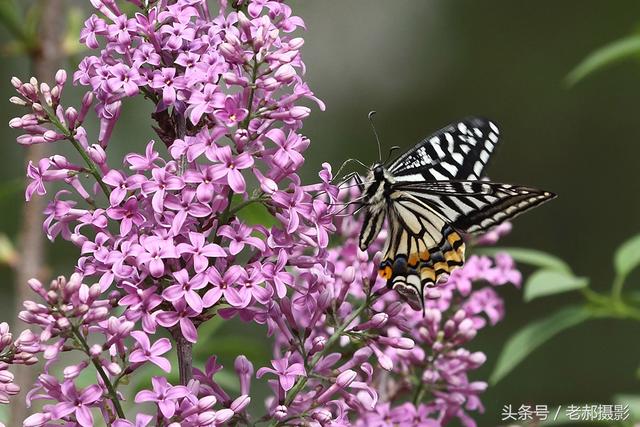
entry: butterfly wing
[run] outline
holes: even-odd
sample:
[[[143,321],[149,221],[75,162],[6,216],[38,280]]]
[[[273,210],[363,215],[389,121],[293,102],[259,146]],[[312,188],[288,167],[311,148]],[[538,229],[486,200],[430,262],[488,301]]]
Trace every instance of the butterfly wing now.
[[[425,182],[398,183],[394,186],[394,190],[406,193],[425,204],[441,216],[457,230],[466,233],[480,233],[485,232],[505,221],[513,218],[528,210],[556,197],[554,193],[529,187],[483,181],[423,181]]]
[[[485,231],[555,197],[552,193],[531,188],[483,181],[424,181],[396,183],[390,196],[391,204],[388,215],[390,225],[388,238],[380,268],[380,274],[387,279],[388,285],[403,295],[415,310],[423,307],[424,288],[435,285],[440,277],[463,265],[465,246],[460,233],[472,233]]]
[[[440,277],[463,265],[465,246],[461,236],[451,226],[443,216],[426,204],[409,193],[402,191],[394,191],[391,196],[391,205],[388,210],[389,231],[380,267],[380,275],[387,279],[387,285],[402,295],[414,309],[419,310],[424,307],[424,288],[434,286]]]
[[[413,148],[395,160],[388,169],[399,181],[448,180],[476,180],[481,177],[490,157],[498,142],[499,132],[497,125],[487,119],[476,117],[469,117],[449,125],[429,136],[420,142]]]

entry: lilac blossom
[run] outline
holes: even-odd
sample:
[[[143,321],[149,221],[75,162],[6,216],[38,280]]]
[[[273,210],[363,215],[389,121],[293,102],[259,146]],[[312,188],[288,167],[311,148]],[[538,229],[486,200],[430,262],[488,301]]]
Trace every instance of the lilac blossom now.
[[[304,80],[305,67],[301,55],[303,22],[283,0],[220,1],[218,9],[201,0],[143,2],[139,0],[91,0],[95,11],[82,28],[79,40],[93,51],[80,62],[72,81],[87,90],[79,107],[65,107],[61,98],[67,79],[66,71],[57,72],[54,85],[12,78],[17,94],[11,101],[27,111],[9,124],[20,131],[19,144],[71,144],[79,152],[76,160],[56,155],[28,164],[25,199],[46,196],[52,182],[65,187],[49,199],[42,228],[51,240],[64,238],[79,249],[74,274],[56,278],[47,286],[34,279],[28,282],[38,301],[25,301],[20,318],[33,327],[13,339],[6,324],[0,324],[0,403],[6,403],[19,392],[8,369],[13,364],[34,364],[38,357],[44,361],[42,372],[25,397],[29,403],[43,401],[25,422],[25,426],[98,424],[141,427],[153,423],[190,426],[251,425],[251,385],[255,380],[268,381],[273,390],[261,421],[299,425],[443,425],[457,417],[466,427],[475,425],[470,414],[483,410],[479,397],[487,383],[473,379],[473,371],[486,362],[484,354],[465,347],[483,328],[501,321],[506,308],[495,288],[523,279],[506,253],[493,258],[472,256],[436,290],[430,290],[424,317],[387,290],[377,271],[385,232],[364,253],[358,249],[357,236],[361,223],[351,202],[359,196],[354,186],[335,186],[330,166],[324,163],[315,184],[303,185],[299,174],[310,142],[300,131],[311,110],[303,103],[310,101],[325,109]],[[225,389],[218,373],[224,370],[214,355],[201,367],[191,365],[191,345],[197,344],[200,326],[215,317],[225,320],[236,317],[262,330],[274,340],[272,367],[255,367],[247,357],[238,354],[233,367],[240,386],[239,395]],[[146,141],[145,150],[113,159],[109,145],[126,143],[111,139],[128,98],[143,97],[148,100],[158,141]],[[121,385],[146,366],[179,373],[180,384],[171,385],[166,376],[154,376],[133,399]],[[268,226],[248,223],[240,213],[256,203],[272,216]],[[98,133],[90,136],[84,124],[93,110],[99,123]],[[418,386],[416,403],[407,403],[408,377]],[[83,373],[97,378],[94,384],[80,388],[76,379]],[[148,415],[126,405],[149,402]],[[492,244],[506,229],[499,229],[484,238]],[[82,360],[69,364],[65,353],[77,352]],[[176,351],[179,366],[170,366],[170,353]]]

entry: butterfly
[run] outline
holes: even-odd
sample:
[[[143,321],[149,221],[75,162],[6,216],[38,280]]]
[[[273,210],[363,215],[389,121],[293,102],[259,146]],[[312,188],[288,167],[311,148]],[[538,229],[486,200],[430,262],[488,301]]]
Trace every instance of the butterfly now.
[[[388,167],[382,162],[373,164],[364,182],[359,181],[364,219],[359,238],[359,248],[364,251],[379,234],[386,220],[388,224],[388,233],[378,273],[387,280],[387,286],[395,290],[416,310],[424,309],[424,290],[441,282],[455,269],[461,267],[465,260],[465,246],[464,235],[486,232],[497,225],[556,197],[553,193],[529,187],[492,182],[482,179],[484,171],[499,139],[499,129],[492,121],[477,117],[469,117],[443,128],[425,139],[390,163]]]

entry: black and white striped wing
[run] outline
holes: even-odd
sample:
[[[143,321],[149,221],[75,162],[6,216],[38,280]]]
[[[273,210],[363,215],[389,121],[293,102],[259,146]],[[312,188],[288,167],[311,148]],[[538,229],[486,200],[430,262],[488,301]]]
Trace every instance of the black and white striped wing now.
[[[456,230],[466,233],[478,233],[485,232],[503,222],[511,219],[528,210],[556,197],[553,193],[529,187],[483,181],[425,181],[423,182],[399,183],[394,186],[398,191],[405,192],[427,205],[439,215],[446,219]]]
[[[410,182],[394,184],[390,197],[391,203],[389,210],[389,233],[379,273],[387,279],[388,286],[402,294],[414,309],[423,308],[424,288],[435,285],[440,277],[463,265],[465,254],[465,245],[460,233],[472,233],[486,231],[502,222],[555,197],[552,193],[531,188],[483,181],[432,181],[428,182]]]
[[[461,237],[442,215],[418,198],[406,191],[396,190],[391,193],[388,215],[389,232],[383,253],[383,258],[379,267],[380,275],[387,279],[387,285],[401,294],[414,309],[418,310],[424,307],[424,288],[435,285],[440,277],[463,265],[465,246]]]
[[[490,157],[498,142],[499,132],[497,125],[487,119],[475,117],[469,117],[445,127],[424,139],[413,148],[395,160],[388,169],[400,181],[443,180],[476,180],[481,177]]]

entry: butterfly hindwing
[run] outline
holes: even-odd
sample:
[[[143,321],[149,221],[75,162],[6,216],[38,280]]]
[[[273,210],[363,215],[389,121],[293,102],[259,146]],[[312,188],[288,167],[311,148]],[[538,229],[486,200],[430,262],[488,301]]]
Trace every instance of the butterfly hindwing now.
[[[406,192],[394,191],[391,196],[392,205],[389,211],[389,234],[380,268],[380,274],[387,279],[388,286],[400,293],[414,309],[419,309],[423,306],[424,288],[434,286],[443,275],[451,273],[454,269],[464,264],[464,243],[460,235],[448,224],[446,220],[429,207]]]
[[[390,165],[389,170],[399,180],[412,181],[433,180],[476,180],[480,178],[499,140],[499,130],[496,124],[487,119],[476,117],[469,117],[449,125],[427,137],[406,153],[398,158]]]

